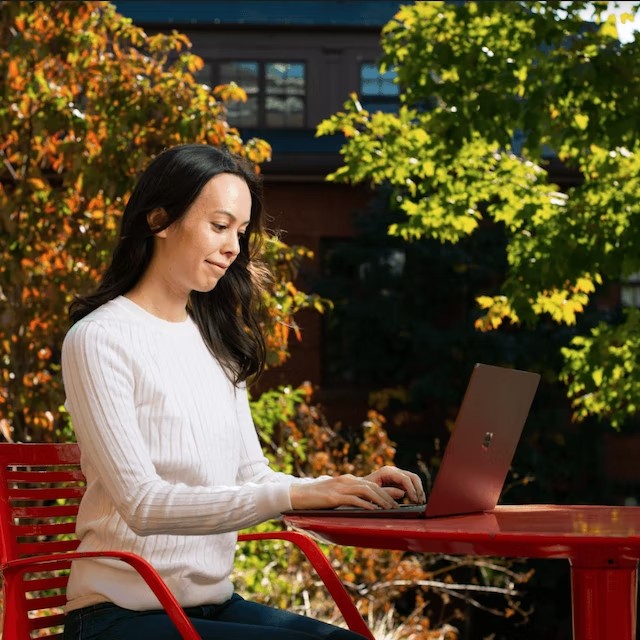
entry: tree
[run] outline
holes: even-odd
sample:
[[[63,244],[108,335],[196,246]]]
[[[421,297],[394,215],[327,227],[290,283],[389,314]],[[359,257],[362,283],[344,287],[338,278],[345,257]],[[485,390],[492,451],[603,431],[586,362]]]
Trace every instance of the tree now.
[[[396,114],[368,113],[353,94],[343,110],[319,124],[318,135],[344,134],[343,166],[329,176],[330,180],[390,186],[392,203],[403,215],[388,232],[409,241],[427,237],[454,244],[488,224],[503,227],[506,238],[507,272],[499,288],[475,299],[482,312],[475,325],[481,331],[491,331],[506,323],[531,327],[547,322],[573,327],[588,306],[640,269],[640,255],[633,249],[640,239],[640,158],[636,132],[640,94],[640,39],[623,44],[617,38],[616,17],[602,18],[606,3],[584,2],[419,2],[402,8],[382,31],[382,70],[394,69],[401,91],[401,107]],[[564,362],[560,377],[567,383],[575,420],[597,415],[618,428],[637,411],[640,394],[640,368],[637,363],[639,310],[614,308],[605,320],[574,335],[561,349]],[[563,189],[549,179],[552,163],[576,172],[577,180]],[[595,22],[586,22],[582,16],[593,9]],[[636,13],[639,3],[626,3]]]
[[[178,143],[195,142],[224,145],[258,165],[270,158],[270,146],[263,139],[244,140],[226,121],[225,101],[247,97],[235,84],[211,88],[197,82],[194,75],[203,65],[202,59],[190,53],[190,40],[178,32],[148,36],[107,2],[0,2],[0,252],[0,430],[5,439],[21,441],[60,438],[66,426],[58,355],[67,324],[66,308],[73,296],[93,289],[104,269],[116,236],[119,218],[139,170],[160,150]],[[268,243],[267,259],[276,272],[275,288],[269,304],[274,319],[269,329],[270,363],[278,363],[286,359],[288,334],[282,327],[294,326],[294,312],[311,304],[321,308],[321,301],[295,289],[291,283],[299,262],[309,254],[304,248],[288,247],[274,239]]]

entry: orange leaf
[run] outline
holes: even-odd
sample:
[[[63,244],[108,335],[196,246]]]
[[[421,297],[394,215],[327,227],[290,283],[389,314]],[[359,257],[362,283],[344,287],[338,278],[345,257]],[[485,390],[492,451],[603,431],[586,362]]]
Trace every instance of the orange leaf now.
[[[46,184],[42,179],[38,178],[30,178],[26,181],[36,190],[45,189],[47,185]]]
[[[246,91],[234,82],[227,84],[217,85],[213,90],[213,95],[218,98],[224,101],[236,101],[247,102],[247,95]]]
[[[13,58],[9,60],[8,70],[8,74],[10,79],[12,79],[16,78],[19,74],[19,70],[18,65],[15,59]]]

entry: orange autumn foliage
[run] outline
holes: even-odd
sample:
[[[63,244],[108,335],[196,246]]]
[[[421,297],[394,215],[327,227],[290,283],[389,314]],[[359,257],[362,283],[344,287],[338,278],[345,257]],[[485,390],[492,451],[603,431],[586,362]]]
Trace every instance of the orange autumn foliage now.
[[[46,2],[0,2],[0,77],[3,98],[0,102],[0,416],[3,438],[18,441],[62,439],[68,431],[59,366],[60,344],[68,326],[66,309],[73,296],[93,289],[105,268],[117,233],[119,218],[137,175],[155,154],[174,144],[199,142],[225,146],[250,159],[257,167],[270,159],[271,147],[262,139],[243,140],[239,132],[227,123],[225,100],[238,98],[238,89],[209,88],[194,77],[204,61],[190,52],[189,38],[177,32],[149,36],[107,2]],[[268,331],[271,365],[285,361],[290,327],[296,327],[292,316],[304,306],[322,307],[321,302],[301,292],[292,293],[287,287],[307,253],[274,240],[268,244],[267,259],[276,272],[276,287],[268,305],[273,317]]]

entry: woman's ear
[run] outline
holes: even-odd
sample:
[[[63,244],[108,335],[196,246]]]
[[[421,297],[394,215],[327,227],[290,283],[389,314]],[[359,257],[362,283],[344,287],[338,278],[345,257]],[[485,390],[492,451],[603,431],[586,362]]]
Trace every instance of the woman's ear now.
[[[166,224],[168,216],[167,212],[162,208],[156,208],[147,215],[147,222],[152,233],[159,237],[166,237],[166,228],[155,232],[156,229],[160,229]]]

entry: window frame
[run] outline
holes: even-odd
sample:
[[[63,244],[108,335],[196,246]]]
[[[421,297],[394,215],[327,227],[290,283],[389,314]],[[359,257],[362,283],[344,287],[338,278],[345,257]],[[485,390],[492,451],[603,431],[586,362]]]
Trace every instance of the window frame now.
[[[230,125],[248,128],[275,130],[279,129],[292,130],[299,130],[308,128],[309,95],[309,77],[307,60],[301,59],[276,59],[270,56],[269,58],[242,58],[238,57],[221,59],[211,62],[214,85],[224,84],[221,75],[221,66],[225,64],[252,63],[258,65],[257,92],[249,95],[257,96],[257,120],[255,124],[247,124],[237,125],[231,120]],[[303,71],[303,94],[300,98],[303,104],[301,124],[273,126],[267,123],[267,110],[266,106],[267,96],[267,67],[271,64],[302,65]]]
[[[368,59],[362,59],[358,65],[358,93],[360,101],[365,109],[370,110],[367,106],[368,103],[375,103],[377,108],[374,110],[382,110],[386,112],[397,112],[400,106],[400,96],[401,92],[399,84],[393,83],[397,90],[396,95],[372,94],[365,94],[364,90],[363,73],[364,67],[375,67],[378,71],[378,76],[382,77],[379,72],[379,63],[374,60]],[[381,105],[389,108],[383,109],[379,108]],[[389,69],[387,73],[392,72]]]

